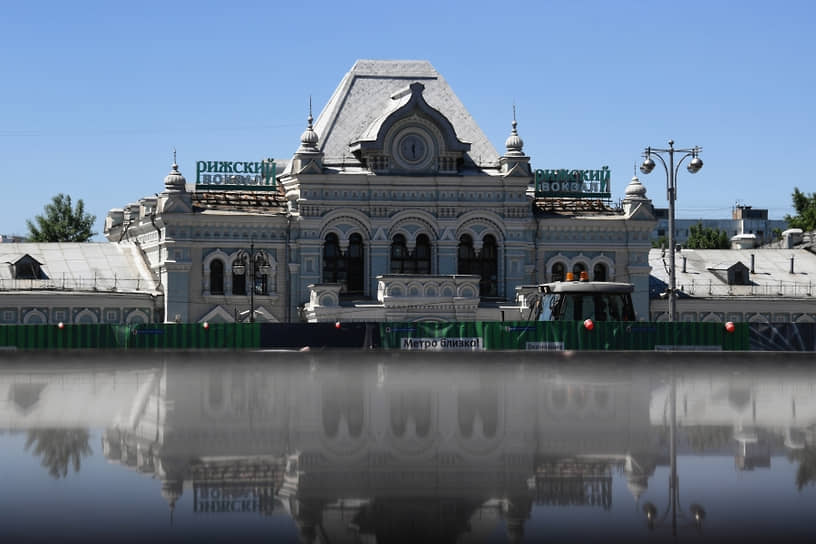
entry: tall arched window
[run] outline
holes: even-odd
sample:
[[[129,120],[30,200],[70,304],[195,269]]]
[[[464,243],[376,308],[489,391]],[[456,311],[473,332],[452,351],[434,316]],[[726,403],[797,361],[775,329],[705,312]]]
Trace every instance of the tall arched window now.
[[[363,295],[365,282],[364,274],[365,270],[364,263],[364,249],[362,235],[355,233],[350,236],[349,241],[349,247],[347,253],[347,293]]]
[[[602,263],[596,263],[593,268],[593,281],[607,281],[607,267]]]
[[[477,256],[473,246],[473,241],[470,235],[465,234],[460,237],[457,268],[459,274],[474,274],[480,276],[480,297],[498,297],[498,249],[495,237],[491,235],[486,235],[482,243],[482,249]]]
[[[498,250],[495,237],[491,235],[486,235],[483,240],[483,246],[479,256],[480,258],[480,296],[487,297],[498,297]]]
[[[563,262],[557,262],[552,265],[550,279],[553,282],[564,281],[565,277],[565,267]]]
[[[329,233],[325,239],[323,250],[323,283],[339,283],[345,281],[346,277],[345,263],[340,250],[339,241],[337,235],[333,233]]]
[[[460,238],[458,249],[457,274],[470,274],[479,273],[475,271],[476,257],[471,236],[467,234],[463,234]]]
[[[242,274],[236,274],[234,267],[232,273],[232,294],[242,296],[247,295],[246,282],[247,275],[246,268],[245,266]]]
[[[405,237],[401,234],[396,234],[391,245],[391,252],[390,273],[410,273],[411,264],[407,248]]]
[[[430,274],[431,266],[431,250],[429,238],[423,234],[418,236],[416,242],[416,246],[413,252],[409,253],[404,235],[396,234],[391,245],[391,252],[390,273],[418,274]]]
[[[224,295],[224,264],[222,260],[218,259],[214,259],[210,264],[210,293],[214,295]]]
[[[417,237],[416,246],[414,253],[414,258],[417,274],[431,274],[431,245],[428,236],[422,234]]]

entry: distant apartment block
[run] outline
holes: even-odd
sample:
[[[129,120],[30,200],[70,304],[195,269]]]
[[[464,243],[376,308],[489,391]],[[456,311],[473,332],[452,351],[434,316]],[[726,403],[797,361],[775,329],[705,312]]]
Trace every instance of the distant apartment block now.
[[[767,209],[754,209],[750,206],[739,205],[732,208],[732,219],[681,219],[675,218],[675,243],[682,245],[687,241],[690,233],[690,228],[700,223],[705,227],[725,231],[729,238],[740,237],[754,238],[753,246],[759,246],[774,241],[774,229],[785,231],[788,227],[786,221],[769,219]],[[655,215],[658,223],[652,233],[652,239],[656,240],[662,237],[668,237],[668,208],[655,208]]]

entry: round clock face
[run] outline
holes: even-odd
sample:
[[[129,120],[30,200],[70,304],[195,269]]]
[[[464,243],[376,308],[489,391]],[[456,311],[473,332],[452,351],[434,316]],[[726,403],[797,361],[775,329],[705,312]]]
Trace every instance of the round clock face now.
[[[423,161],[427,155],[427,146],[425,141],[419,134],[409,133],[400,139],[398,149],[399,155],[402,160],[410,164],[417,164]]]

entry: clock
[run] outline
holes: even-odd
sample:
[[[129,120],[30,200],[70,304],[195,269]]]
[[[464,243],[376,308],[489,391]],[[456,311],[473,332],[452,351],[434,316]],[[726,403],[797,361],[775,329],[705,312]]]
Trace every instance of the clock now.
[[[398,147],[398,152],[402,160],[409,164],[414,165],[421,163],[426,158],[427,152],[427,146],[425,140],[418,133],[408,133],[400,139]]]

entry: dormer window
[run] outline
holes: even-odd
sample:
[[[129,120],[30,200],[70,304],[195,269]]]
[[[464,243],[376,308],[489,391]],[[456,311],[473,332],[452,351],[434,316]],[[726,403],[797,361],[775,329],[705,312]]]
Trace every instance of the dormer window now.
[[[13,273],[15,279],[28,279],[32,280],[39,279],[48,279],[42,268],[42,264],[28,254],[27,254],[13,262]]]

